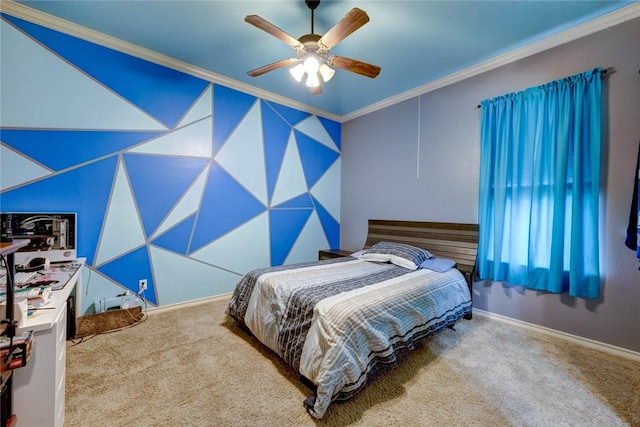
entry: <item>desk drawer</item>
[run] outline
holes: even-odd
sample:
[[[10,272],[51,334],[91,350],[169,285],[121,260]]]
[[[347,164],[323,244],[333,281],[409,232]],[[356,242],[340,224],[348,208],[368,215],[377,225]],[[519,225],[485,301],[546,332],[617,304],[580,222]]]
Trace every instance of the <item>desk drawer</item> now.
[[[55,420],[54,425],[63,427],[65,412],[65,391],[66,383],[65,385],[66,364],[63,369],[61,378],[57,384],[55,399],[55,408],[54,406]]]
[[[55,346],[55,380],[56,388],[58,388],[61,381],[64,382],[66,365],[66,310],[62,310],[62,314],[53,328],[56,339]]]

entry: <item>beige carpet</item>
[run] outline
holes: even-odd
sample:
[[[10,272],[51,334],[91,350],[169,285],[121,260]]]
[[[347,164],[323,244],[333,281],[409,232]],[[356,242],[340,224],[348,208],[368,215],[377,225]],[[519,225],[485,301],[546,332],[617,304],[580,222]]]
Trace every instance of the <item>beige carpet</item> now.
[[[333,402],[323,420],[315,420],[305,412],[302,402],[311,393],[288,367],[225,316],[226,298],[149,315],[146,321],[122,331],[96,336],[77,345],[67,343],[66,426],[126,425],[133,426],[346,426],[640,426],[640,363],[477,316],[471,321],[461,320],[454,330],[446,330],[426,341],[422,347],[404,357],[402,363],[371,382],[358,396],[346,402]]]

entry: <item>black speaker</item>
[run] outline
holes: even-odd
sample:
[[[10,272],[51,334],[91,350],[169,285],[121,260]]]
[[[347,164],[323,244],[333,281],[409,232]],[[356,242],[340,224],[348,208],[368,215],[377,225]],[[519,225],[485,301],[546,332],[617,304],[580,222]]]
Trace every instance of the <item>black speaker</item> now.
[[[67,300],[67,340],[70,340],[74,338],[76,333],[75,305],[74,296],[69,296]]]

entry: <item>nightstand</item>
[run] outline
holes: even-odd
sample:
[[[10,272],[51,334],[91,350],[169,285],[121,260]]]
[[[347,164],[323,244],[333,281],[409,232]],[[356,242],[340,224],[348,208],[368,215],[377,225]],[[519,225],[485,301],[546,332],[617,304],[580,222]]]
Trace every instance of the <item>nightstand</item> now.
[[[333,258],[346,257],[351,255],[354,251],[338,249],[328,249],[324,250],[320,250],[319,253],[319,260],[329,259]]]

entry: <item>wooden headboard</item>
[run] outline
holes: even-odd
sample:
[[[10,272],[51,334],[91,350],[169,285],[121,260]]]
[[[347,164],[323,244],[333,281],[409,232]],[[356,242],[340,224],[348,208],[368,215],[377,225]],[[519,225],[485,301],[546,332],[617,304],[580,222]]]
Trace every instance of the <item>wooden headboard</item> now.
[[[465,276],[470,286],[475,275],[475,269],[478,246],[479,232],[478,224],[435,222],[369,219],[368,224],[368,232],[364,248],[368,248],[379,241],[387,241],[408,244],[428,250],[435,256],[455,260],[458,268]]]

